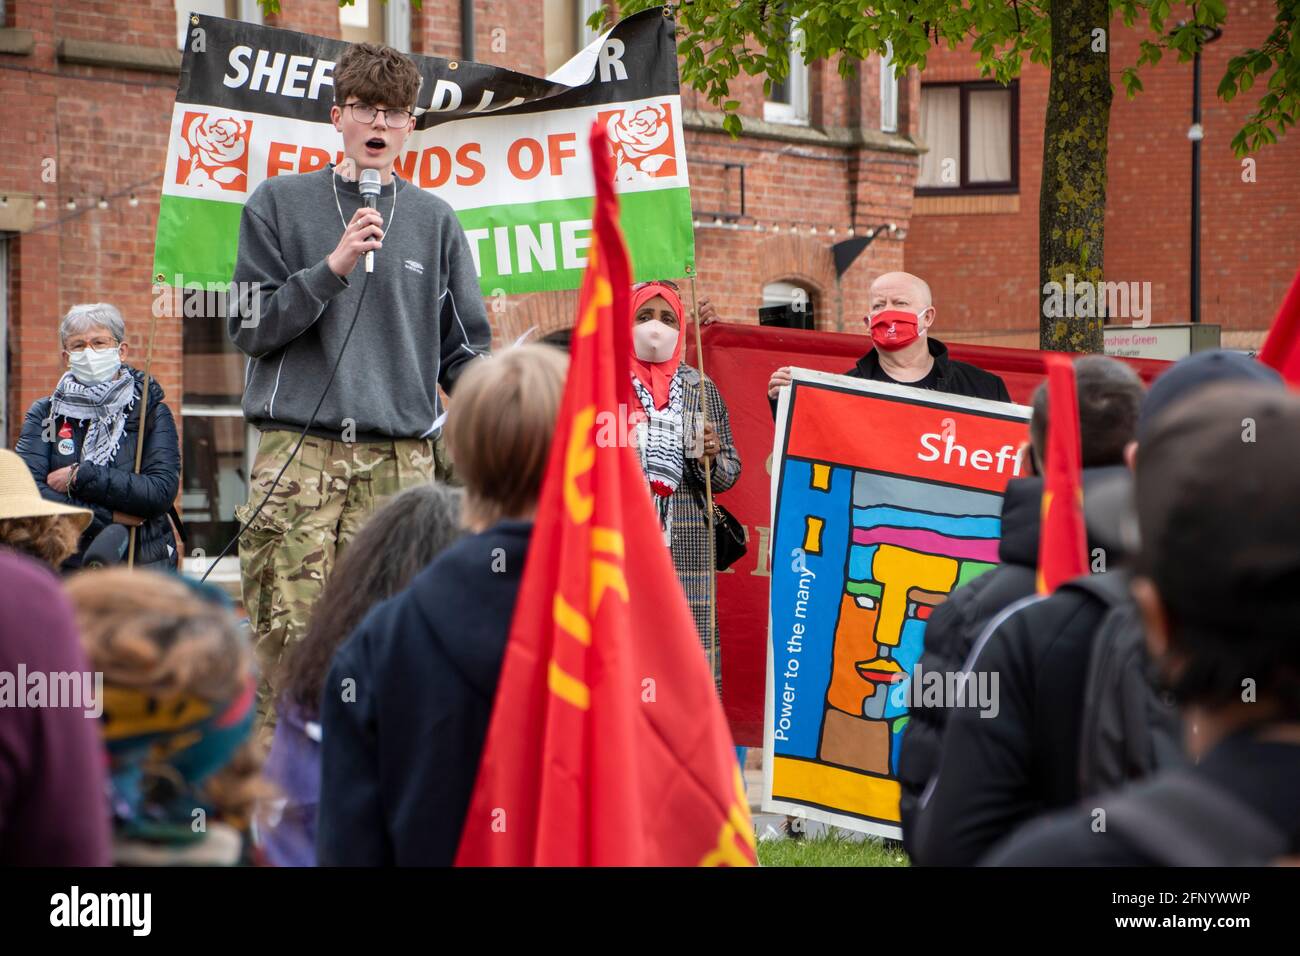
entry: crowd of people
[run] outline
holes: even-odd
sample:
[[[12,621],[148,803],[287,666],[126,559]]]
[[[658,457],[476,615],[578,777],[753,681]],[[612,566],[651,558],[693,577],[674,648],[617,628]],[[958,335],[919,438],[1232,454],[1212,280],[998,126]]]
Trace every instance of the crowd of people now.
[[[393,161],[413,128],[418,72],[395,50],[358,43],[337,64],[332,114],[348,163],[263,182],[243,209],[235,280],[260,300],[232,308],[228,335],[249,358],[243,413],[261,432],[247,504],[240,508],[241,601],[177,573],[184,541],[174,508],[180,465],[174,421],[158,383],[130,364],[123,316],[106,303],[73,306],[58,329],[65,373],[27,414],[16,452],[0,451],[0,671],[91,676],[73,705],[0,708],[0,864],[451,864],[484,744],[565,381],[568,352],[554,338],[490,353],[491,335],[464,234],[446,202],[394,175]],[[1300,485],[1300,404],[1271,369],[1240,354],[1213,350],[1177,362],[1147,391],[1126,364],[1096,355],[1075,362],[1091,572],[1042,597],[1034,589],[1049,408],[1045,387],[1033,398],[1028,477],[1011,480],[1004,498],[998,568],[955,590],[929,619],[923,668],[1000,675],[1001,704],[992,719],[966,707],[914,707],[899,759],[904,845],[917,864],[1254,863],[1296,854],[1300,834],[1300,516],[1293,490]],[[689,313],[674,282],[641,282],[631,289],[633,439],[663,536],[721,693],[720,642],[711,601],[718,560],[709,509],[742,472],[725,402],[714,383],[683,360]],[[999,377],[954,359],[930,333],[938,311],[922,278],[895,271],[873,282],[866,325],[874,344],[848,376],[1007,402]],[[358,167],[381,173],[378,206],[366,206],[355,178]],[[436,481],[440,435],[457,481]],[[773,403],[792,375],[779,367],[767,382]],[[372,280],[358,263],[380,249]]]

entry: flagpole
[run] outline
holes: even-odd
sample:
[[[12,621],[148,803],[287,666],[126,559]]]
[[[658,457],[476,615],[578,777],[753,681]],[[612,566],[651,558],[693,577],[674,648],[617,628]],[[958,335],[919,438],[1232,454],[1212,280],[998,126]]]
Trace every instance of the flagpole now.
[[[705,454],[704,474],[706,497],[706,513],[708,529],[709,565],[709,657],[711,674],[718,674],[716,659],[716,546],[713,497],[711,485],[711,462]],[[691,304],[697,355],[697,367],[700,374],[699,403],[699,412],[705,428],[709,425],[705,392],[705,375],[699,317],[696,298],[696,277],[694,267],[688,265],[687,270],[691,291]]]
[[[137,433],[134,468],[134,473],[138,475],[141,468],[143,447],[145,440],[145,428],[147,416],[151,368],[159,310],[153,309],[149,339],[143,371],[142,395],[140,401],[139,421]],[[135,554],[138,525],[132,525],[130,529],[127,562],[128,568],[133,568]]]

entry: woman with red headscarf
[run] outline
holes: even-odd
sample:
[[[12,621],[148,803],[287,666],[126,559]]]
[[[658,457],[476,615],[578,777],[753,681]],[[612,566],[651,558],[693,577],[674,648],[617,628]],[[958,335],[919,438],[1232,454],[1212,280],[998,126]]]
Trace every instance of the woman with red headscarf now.
[[[706,651],[710,644],[709,633],[712,562],[706,506],[704,468],[709,467],[713,493],[727,490],[740,476],[741,462],[732,437],[727,408],[713,382],[682,362],[685,312],[675,284],[663,280],[634,285],[632,295],[633,333],[632,379],[644,419],[637,432],[638,452],[673,560]],[[700,419],[700,388],[704,389],[707,423]],[[720,647],[714,672],[715,685],[720,688]]]

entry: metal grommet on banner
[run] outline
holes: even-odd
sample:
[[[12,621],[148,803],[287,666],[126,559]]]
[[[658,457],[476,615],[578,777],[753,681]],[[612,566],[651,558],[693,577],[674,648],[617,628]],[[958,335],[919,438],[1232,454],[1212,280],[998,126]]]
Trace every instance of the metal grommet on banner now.
[[[198,25],[200,21],[198,15],[192,15],[190,19],[193,25]]]
[[[453,70],[457,70],[459,65],[458,61],[450,61],[448,65],[448,69]]]
[[[160,272],[156,274],[156,282],[160,283],[164,282],[165,278],[164,274]]]

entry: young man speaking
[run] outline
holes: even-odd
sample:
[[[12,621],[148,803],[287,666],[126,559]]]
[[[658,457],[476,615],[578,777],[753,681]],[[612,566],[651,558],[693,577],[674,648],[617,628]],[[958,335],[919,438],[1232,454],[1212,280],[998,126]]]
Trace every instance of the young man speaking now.
[[[331,120],[342,135],[346,162],[313,172],[266,179],[243,206],[235,278],[237,289],[258,289],[260,311],[246,304],[227,321],[231,340],[248,357],[243,415],[262,432],[247,503],[235,512],[241,524],[254,514],[308,423],[337,359],[338,371],[299,451],[240,542],[243,597],[265,676],[271,677],[285,648],[303,636],[310,612],[339,553],[382,498],[433,478],[435,423],[441,413],[437,387],[451,392],[465,365],[489,350],[491,335],[466,236],[448,203],[394,176],[393,164],[412,132],[420,75],[412,62],[392,48],[357,43],[336,64]],[[366,209],[358,185],[362,170],[378,170],[382,187],[375,209]],[[365,281],[369,286],[350,338],[343,348]],[[373,274],[363,272],[366,253],[373,251]]]

